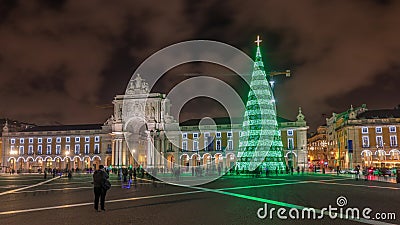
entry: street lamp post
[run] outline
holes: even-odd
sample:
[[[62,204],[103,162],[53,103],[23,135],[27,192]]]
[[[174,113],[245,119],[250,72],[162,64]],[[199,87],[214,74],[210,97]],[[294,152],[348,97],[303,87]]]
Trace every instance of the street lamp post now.
[[[327,165],[325,165],[325,161],[326,159],[326,164],[328,164],[327,148],[327,142],[324,140],[321,141],[322,153],[324,164],[324,165],[322,166],[327,167]]]

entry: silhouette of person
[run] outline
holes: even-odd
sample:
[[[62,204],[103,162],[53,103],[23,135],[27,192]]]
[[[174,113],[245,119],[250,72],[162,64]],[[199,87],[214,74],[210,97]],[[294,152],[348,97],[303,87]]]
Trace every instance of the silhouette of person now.
[[[98,210],[99,200],[100,198],[100,202],[101,210],[105,211],[105,198],[107,191],[104,187],[104,185],[106,181],[109,177],[107,173],[106,171],[105,173],[104,166],[102,165],[100,165],[98,170],[96,170],[93,174],[93,181],[95,198],[94,201],[94,208],[97,212]]]

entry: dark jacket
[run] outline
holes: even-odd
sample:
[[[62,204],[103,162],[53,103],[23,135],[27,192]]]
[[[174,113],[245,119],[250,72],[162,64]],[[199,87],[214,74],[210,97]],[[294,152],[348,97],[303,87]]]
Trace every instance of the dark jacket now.
[[[105,182],[109,177],[107,173],[103,170],[96,170],[93,175],[93,183],[94,187],[103,187],[103,185]]]

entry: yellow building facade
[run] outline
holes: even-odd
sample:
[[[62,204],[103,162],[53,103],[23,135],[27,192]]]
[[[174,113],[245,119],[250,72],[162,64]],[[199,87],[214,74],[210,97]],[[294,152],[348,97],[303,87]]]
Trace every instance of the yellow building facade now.
[[[353,168],[359,165],[362,167],[400,167],[400,153],[398,144],[400,124],[400,108],[388,109],[368,110],[364,104],[360,107],[356,108],[352,107],[345,112],[338,114],[333,114],[332,117],[327,119],[327,137],[328,151],[334,156],[334,160],[330,161],[330,166],[339,166],[342,168]]]
[[[202,165],[206,168],[220,166],[225,169],[233,167],[237,159],[237,155],[239,146],[239,139],[242,126],[242,121],[238,117],[231,120],[228,118],[214,118],[215,125],[199,125],[200,119],[186,121],[180,124],[181,133],[179,140],[180,145],[176,152],[169,152],[168,159],[170,163],[169,170],[174,164],[178,164],[183,167],[198,166]],[[297,120],[293,121],[278,117],[278,124],[281,135],[286,163],[289,167],[308,167],[307,134],[308,127],[300,108]]]
[[[4,127],[2,135],[2,165],[4,165],[4,172],[35,172],[42,171],[46,168],[50,169],[67,170],[77,170],[96,169],[101,164],[105,164],[111,161],[111,148],[109,135],[107,130],[103,129],[103,124],[92,124],[88,125],[43,126],[38,126],[19,131],[8,131],[7,127]]]
[[[328,166],[330,160],[332,160],[333,155],[328,152],[326,136],[326,125],[322,125],[317,128],[317,132],[309,137],[307,143],[308,152],[309,156],[309,163],[313,166],[319,166],[319,167],[323,166],[327,167],[327,164]]]
[[[8,125],[3,128],[2,143],[3,153],[1,157],[1,163],[6,167],[7,171],[34,172],[45,168],[58,169],[74,169],[84,170],[90,168],[94,169],[101,164],[115,168],[141,165],[145,168],[156,168],[162,171],[171,170],[177,166],[183,169],[193,166],[201,166],[205,169],[221,166],[224,170],[235,165],[238,150],[240,133],[242,128],[242,119],[214,118],[213,125],[200,124],[200,118],[178,123],[170,114],[171,103],[164,93],[148,93],[148,84],[138,75],[130,81],[129,87],[124,95],[118,95],[113,99],[114,112],[104,124],[51,126],[36,126],[20,131],[9,130]],[[307,132],[308,128],[305,118],[300,108],[296,120],[289,120],[278,117],[278,125],[281,135],[286,163],[289,167],[308,167]],[[124,104],[128,108],[127,113],[130,120],[124,121],[123,108]]]

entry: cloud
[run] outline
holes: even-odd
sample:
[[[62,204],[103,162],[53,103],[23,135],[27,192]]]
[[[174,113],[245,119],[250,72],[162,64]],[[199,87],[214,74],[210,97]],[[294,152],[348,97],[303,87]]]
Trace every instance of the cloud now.
[[[306,115],[315,123],[315,117],[319,117],[320,113],[341,110],[326,101],[344,93],[349,93],[358,87],[370,85],[375,81],[374,77],[379,73],[382,77],[394,65],[400,64],[399,52],[400,48],[400,33],[398,29],[400,22],[396,17],[400,12],[400,3],[394,1],[387,5],[381,5],[374,1],[332,1],[328,2],[304,1],[288,4],[282,1],[265,1],[254,7],[243,7],[237,11],[235,25],[239,29],[246,26],[263,27],[267,32],[272,31],[279,33],[282,40],[280,46],[274,47],[274,51],[283,52],[290,52],[289,58],[279,60],[294,64],[292,68],[293,76],[282,84],[277,91],[277,95],[285,95],[286,102],[281,102],[281,111],[289,111],[293,113],[284,113],[293,116],[296,111],[292,109],[301,104]],[[368,104],[368,97],[374,90],[368,90],[362,98]],[[350,99],[340,98],[350,106]],[[394,104],[388,100],[387,105]],[[271,54],[267,50],[266,54]]]
[[[113,50],[120,45],[124,34],[131,24],[130,20],[150,21],[143,18],[151,14],[158,15],[160,22],[164,17],[152,9],[157,9],[154,5],[143,2],[137,4],[132,1],[128,1],[116,3],[97,1],[66,1],[62,4],[49,6],[47,1],[37,2],[20,1],[15,7],[10,7],[6,12],[7,17],[0,26],[0,86],[2,102],[10,102],[7,108],[3,106],[2,110],[6,116],[12,117],[16,116],[22,119],[38,121],[41,109],[43,116],[39,121],[50,120],[72,121],[66,117],[73,116],[77,111],[82,112],[82,116],[93,122],[92,114],[98,114],[95,104],[104,101],[98,97],[105,85],[103,71],[111,60]],[[15,105],[26,105],[35,101],[35,109],[28,107],[23,110]],[[68,107],[57,108],[58,102],[68,102]],[[84,102],[88,105],[82,108]],[[51,104],[54,108],[46,106]],[[144,30],[146,34],[150,31]],[[106,76],[113,76],[111,73]],[[83,110],[78,110],[79,106]],[[85,113],[84,109],[89,109]],[[144,6],[141,10],[140,5]]]

